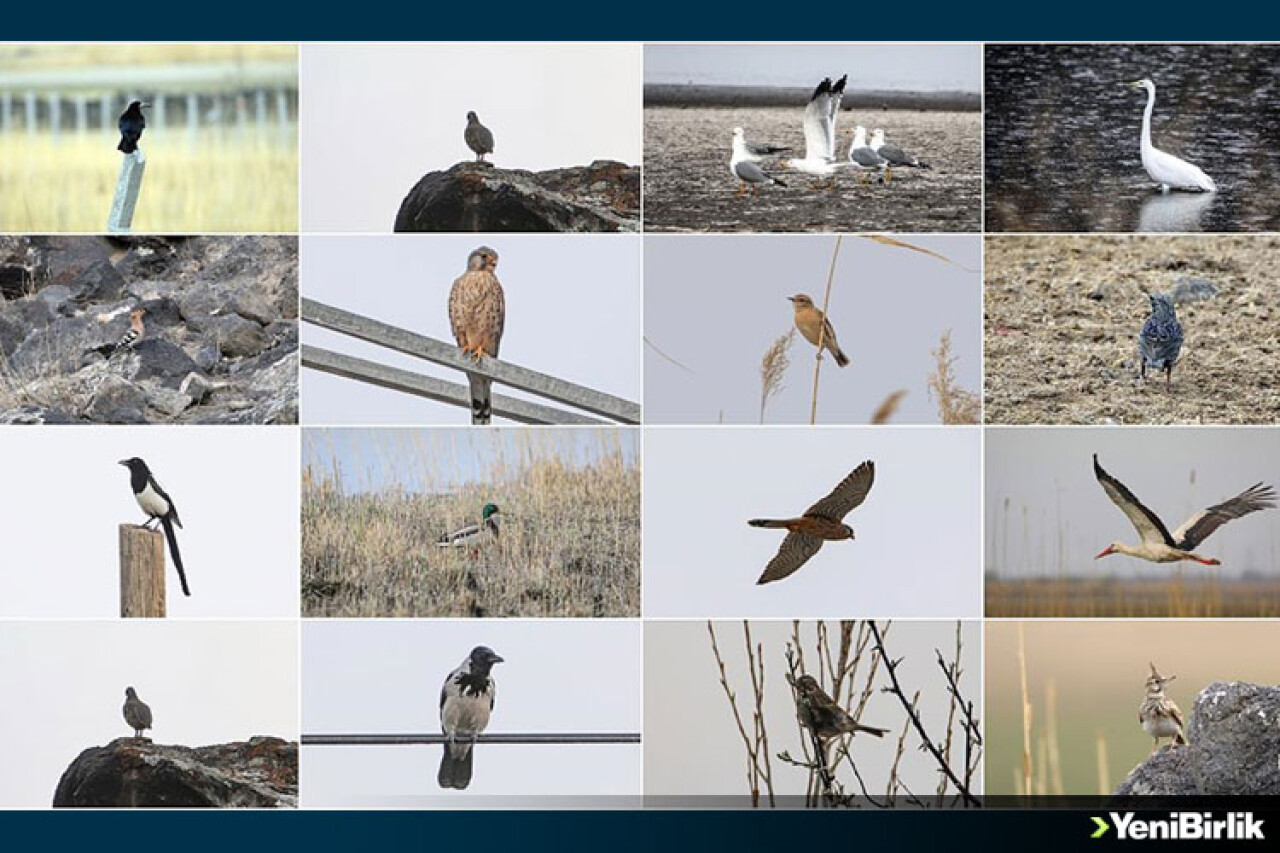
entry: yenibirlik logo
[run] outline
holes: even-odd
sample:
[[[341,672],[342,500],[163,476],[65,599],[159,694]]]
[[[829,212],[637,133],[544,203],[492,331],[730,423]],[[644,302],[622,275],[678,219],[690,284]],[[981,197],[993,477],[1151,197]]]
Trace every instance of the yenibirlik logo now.
[[[1230,812],[1225,817],[1215,819],[1212,812],[1171,812],[1168,819],[1139,819],[1132,812],[1126,813],[1109,812],[1110,824],[1103,818],[1096,816],[1091,818],[1097,828],[1090,837],[1095,839],[1104,837],[1114,824],[1116,840],[1198,840],[1211,839],[1234,840],[1266,840],[1262,830],[1264,820],[1256,819],[1250,812]]]

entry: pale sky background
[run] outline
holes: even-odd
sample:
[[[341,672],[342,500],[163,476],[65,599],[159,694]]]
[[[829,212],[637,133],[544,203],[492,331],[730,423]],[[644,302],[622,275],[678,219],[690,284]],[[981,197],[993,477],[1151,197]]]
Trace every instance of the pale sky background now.
[[[704,44],[696,45],[647,45],[644,57],[644,83],[681,84],[779,86],[813,86],[826,75],[834,79],[847,72],[850,76],[851,89],[980,92],[982,71],[981,47],[977,44],[952,44],[762,45]]]
[[[637,235],[487,235],[304,237],[301,241],[301,279],[303,296],[453,344],[447,308],[452,282],[465,271],[469,253],[486,244],[499,254],[497,275],[504,289],[506,320],[499,358],[635,402],[640,400],[641,293],[640,270],[641,238]],[[469,410],[303,368],[301,391],[302,421],[311,424],[470,424]],[[466,385],[463,373],[305,323],[301,324],[304,343]],[[494,394],[531,399],[549,406],[558,404],[494,383]]]
[[[468,483],[492,481],[495,471],[518,470],[531,461],[555,457],[569,467],[583,467],[620,453],[627,465],[638,465],[640,448],[639,428],[568,427],[551,430],[518,427],[477,430],[466,427],[446,428],[308,428],[303,431],[302,462],[304,469],[339,481],[347,494],[397,489],[415,493],[438,494]]]
[[[298,628],[295,622],[188,622],[134,620],[120,621],[0,622],[0,681],[9,700],[0,704],[0,728],[11,734],[0,771],[0,808],[48,808],[62,774],[81,751],[134,735],[122,715],[126,687],[132,686],[153,711],[154,728],[146,733],[157,744],[194,747],[240,741],[259,735],[298,739]]]
[[[649,428],[645,434],[644,531],[644,613],[652,617],[976,616],[981,613],[979,439],[977,427],[727,428]],[[785,531],[747,527],[747,519],[794,517],[825,496],[862,461],[874,460],[877,478],[865,502],[845,517],[857,536],[853,541],[830,542],[791,577],[760,586],[755,582],[784,539]]]
[[[1095,561],[1093,557],[1114,540],[1137,545],[1140,536],[1095,480],[1091,455],[1096,452],[1103,469],[1123,483],[1173,530],[1196,511],[1234,496],[1258,481],[1280,486],[1280,433],[1269,427],[1049,428],[988,428],[986,436],[986,518],[985,567],[1007,577],[1074,575],[1093,578],[1164,578],[1180,571],[1198,576],[1207,571],[1234,578],[1246,570],[1274,575],[1280,567],[1280,513],[1268,509],[1227,523],[1197,548],[1197,552],[1223,561],[1214,569],[1193,564],[1157,564],[1118,554]]]
[[[478,645],[487,645],[505,660],[492,669],[497,693],[489,733],[580,732],[639,732],[641,723],[641,629],[638,620],[496,620],[418,621],[309,621],[303,624],[303,731],[309,734],[439,733],[439,693],[446,676]],[[576,805],[621,805],[615,796],[638,796],[641,786],[642,748],[638,745],[479,745],[471,785],[463,792],[440,789],[435,781],[443,745],[392,747],[306,747],[303,752],[304,805],[311,808],[545,807],[570,796]]]
[[[645,237],[645,337],[686,371],[645,347],[645,419],[647,423],[758,423],[762,358],[779,337],[794,327],[794,308],[786,297],[805,292],[821,307],[836,240],[834,236],[786,235]],[[827,353],[821,371],[818,423],[868,423],[874,410],[895,390],[907,390],[892,423],[938,423],[937,405],[928,395],[927,378],[937,370],[933,351],[946,330],[952,331],[953,370],[961,387],[977,392],[981,387],[981,240],[973,236],[902,236],[904,241],[941,253],[960,267],[917,252],[847,236],[842,242],[828,311],[840,346],[852,363],[841,369]],[[768,403],[766,423],[809,423],[815,348],[796,332],[782,392]]]
[[[535,171],[588,164],[606,158],[637,166],[641,161],[641,49],[639,45],[474,43],[378,44],[304,45],[301,52],[302,229],[390,233],[401,201],[424,174],[476,159],[463,140],[467,111],[474,111],[495,137],[495,150],[486,159],[503,168]]]
[[[746,796],[745,751],[720,681],[705,621],[647,622],[645,632],[645,791],[647,796]],[[927,731],[936,739],[944,738],[948,703],[945,683],[936,662],[935,648],[949,661],[955,657],[955,621],[895,621],[884,637],[890,655],[904,658],[897,675],[909,695],[921,689],[920,713]],[[793,629],[790,621],[752,621],[752,641],[764,645],[765,711],[777,795],[803,795],[808,771],[782,764],[775,756],[784,750],[797,757],[803,755],[790,687],[784,679],[787,670],[785,650]],[[879,797],[884,794],[905,714],[897,697],[875,690],[860,721],[892,731],[882,739],[857,734],[851,750],[870,792]],[[740,622],[716,622],[718,645],[740,704],[754,702]],[[982,717],[981,635],[978,622],[967,622],[963,624],[962,691]],[[918,794],[936,790],[936,762],[920,748],[918,736],[909,734],[900,767],[901,778]],[[806,660],[813,667],[816,630],[813,623],[804,623],[801,632]],[[855,683],[862,689],[870,659],[869,652],[859,668]],[[845,767],[839,777],[857,791],[856,782]],[[834,641],[838,641],[838,623],[828,624]],[[877,677],[877,686],[889,683],[882,668]]]
[[[0,466],[8,482],[23,485],[1,502],[7,531],[4,559],[0,566],[0,617],[119,617],[118,524],[141,524],[147,520],[131,492],[129,471],[117,461],[141,456],[172,500],[185,527],[175,530],[193,596],[184,597],[166,544],[166,588],[168,617],[295,617],[298,612],[299,522],[298,431],[279,427],[154,426],[97,428],[59,427],[33,430],[20,427],[0,428]]]

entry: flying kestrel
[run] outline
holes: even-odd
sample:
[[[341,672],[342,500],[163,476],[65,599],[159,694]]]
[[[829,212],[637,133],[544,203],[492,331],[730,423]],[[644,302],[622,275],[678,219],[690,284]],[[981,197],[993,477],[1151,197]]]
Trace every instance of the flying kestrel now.
[[[819,346],[819,331],[826,327],[822,334],[822,347],[832,354],[838,366],[843,367],[849,365],[849,360],[839,347],[832,325],[815,306],[811,298],[804,294],[798,294],[787,298],[794,304],[794,319],[796,327],[809,343]]]
[[[813,676],[805,674],[793,682],[798,716],[803,726],[811,731],[813,735],[821,740],[837,737],[842,734],[863,732],[878,737],[883,737],[888,730],[860,724],[821,688]]]
[[[828,495],[805,511],[802,517],[785,519],[750,519],[747,524],[757,527],[785,529],[789,531],[776,555],[769,563],[756,583],[763,584],[788,577],[813,557],[827,540],[835,541],[854,538],[854,530],[842,522],[843,517],[863,502],[872,486],[874,478],[874,462],[867,460],[857,467]]]
[[[475,112],[470,110],[467,114],[467,125],[464,132],[464,139],[469,148],[477,155],[476,162],[484,162],[484,155],[494,151],[494,138],[492,132],[480,123]]]
[[[452,332],[463,353],[472,355],[478,363],[482,356],[497,358],[505,321],[505,306],[503,289],[495,273],[498,257],[494,250],[485,245],[474,250],[468,258],[467,271],[453,283],[448,302],[448,310]],[[473,424],[489,424],[491,415],[491,379],[468,373],[470,387]]]

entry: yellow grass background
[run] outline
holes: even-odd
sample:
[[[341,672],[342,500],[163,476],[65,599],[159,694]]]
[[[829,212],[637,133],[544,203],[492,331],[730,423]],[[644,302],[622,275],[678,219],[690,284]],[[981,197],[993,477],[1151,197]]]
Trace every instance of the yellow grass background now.
[[[304,615],[314,617],[398,616],[403,617],[612,617],[640,615],[640,467],[622,448],[634,436],[603,428],[576,439],[590,447],[585,459],[568,459],[562,437],[518,430],[511,441],[489,446],[471,431],[387,431],[360,446],[353,464],[350,451],[327,453],[320,430],[310,433],[302,486],[302,582]],[[478,550],[436,548],[438,536],[479,520],[482,505],[490,501],[501,507],[499,541]],[[384,483],[384,472],[395,471],[395,484],[358,492],[343,488],[339,462],[383,473],[355,479]],[[479,480],[458,484],[455,470],[459,454],[479,454]]]
[[[285,232],[297,230],[298,202],[296,132],[283,142],[278,137],[258,138],[247,127],[244,132],[202,130],[196,142],[189,147],[183,130],[142,137],[147,163],[133,226],[135,232],[199,233],[204,232]],[[114,149],[118,139],[92,132],[82,136],[64,132],[56,143],[50,133],[17,131],[0,137],[0,230],[11,232],[104,232],[123,156]]]
[[[985,792],[994,795],[1051,794],[1088,795],[1111,792],[1151,752],[1153,743],[1136,719],[1150,662],[1164,675],[1176,675],[1167,690],[1189,722],[1198,692],[1214,681],[1243,681],[1271,685],[1280,683],[1280,622],[1176,621],[1107,622],[1073,621],[1065,622],[988,622],[984,654],[987,742]],[[1024,711],[1021,688],[1025,674],[1028,705]],[[1019,658],[1019,632],[1022,631],[1025,668]]]

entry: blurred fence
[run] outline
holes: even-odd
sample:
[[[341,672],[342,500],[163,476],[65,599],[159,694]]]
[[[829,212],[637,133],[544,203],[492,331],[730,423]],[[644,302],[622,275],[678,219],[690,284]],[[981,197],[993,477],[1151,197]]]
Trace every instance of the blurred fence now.
[[[43,70],[0,73],[0,132],[48,132],[56,139],[66,135],[81,136],[91,133],[115,135],[118,118],[130,101],[139,100],[152,104],[147,113],[147,134],[184,133],[192,143],[208,128],[286,141],[296,133],[298,90],[296,63],[289,61],[256,61],[252,62],[220,62]]]

